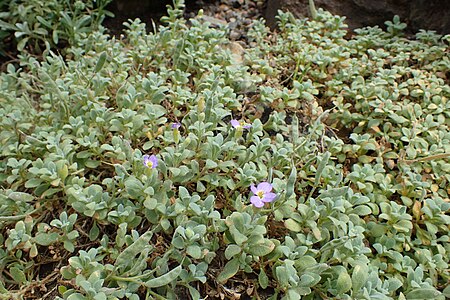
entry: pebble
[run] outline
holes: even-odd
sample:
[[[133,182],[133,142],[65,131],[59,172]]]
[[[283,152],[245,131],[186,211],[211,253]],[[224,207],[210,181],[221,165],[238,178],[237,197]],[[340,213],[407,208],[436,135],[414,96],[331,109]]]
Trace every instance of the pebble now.
[[[236,1],[232,1],[232,4],[233,8],[237,8],[241,7],[241,3],[239,1],[235,0]]]
[[[238,26],[239,25],[235,22],[231,22],[228,24],[228,28],[232,30],[236,29]]]
[[[229,7],[227,5],[223,4],[222,3],[219,7],[221,11],[225,12],[229,10]]]
[[[238,40],[242,35],[239,31],[233,30],[230,33],[230,39],[233,40]]]
[[[260,2],[264,0],[220,0],[214,3],[206,3],[204,2],[200,5],[204,12],[204,19],[215,25],[221,24],[223,25],[227,24],[230,31],[229,36],[232,41],[239,41],[248,46],[246,38],[246,33],[253,20],[260,18],[262,15],[262,6]]]
[[[206,15],[205,14],[202,18],[206,21],[214,25],[227,25],[227,22],[224,20],[219,18]]]

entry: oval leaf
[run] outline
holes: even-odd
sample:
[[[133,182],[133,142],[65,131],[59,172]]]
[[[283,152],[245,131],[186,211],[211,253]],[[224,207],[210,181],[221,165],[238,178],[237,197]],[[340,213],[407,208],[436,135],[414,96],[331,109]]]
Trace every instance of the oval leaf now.
[[[117,258],[115,263],[116,267],[118,267],[124,269],[132,263],[137,254],[141,253],[146,247],[149,247],[149,242],[153,234],[153,233],[149,231],[144,234],[138,238],[135,242],[128,247],[122,252],[121,252]]]
[[[217,280],[217,281],[222,283],[224,282],[235,275],[238,272],[239,268],[239,262],[238,258],[235,258],[230,261],[228,261],[221,273],[218,275]]]
[[[16,267],[11,267],[10,269],[10,273],[12,277],[15,282],[21,284],[26,282],[26,278],[24,272],[18,268]]]
[[[340,294],[344,293],[348,291],[352,288],[352,281],[350,277],[346,271],[344,271],[340,273],[337,280],[336,287],[337,293]]]
[[[175,280],[180,274],[182,270],[181,264],[167,273],[159,277],[151,279],[144,283],[146,284],[144,285],[150,288],[155,288],[165,286],[169,284]]]
[[[419,289],[415,289],[410,292],[406,294],[406,299],[410,300],[421,299],[432,299],[442,294],[434,288],[417,288]]]
[[[18,201],[31,202],[34,198],[35,197],[27,193],[19,192],[13,192],[8,195],[8,196],[11,200]]]
[[[97,73],[101,70],[104,65],[106,61],[107,56],[106,52],[102,52],[99,57],[99,60],[98,60],[94,70],[95,73]]]
[[[53,232],[55,233],[38,233],[35,237],[34,239],[36,243],[42,246],[48,246],[57,241],[59,237],[58,233]]]
[[[266,274],[263,269],[261,269],[258,277],[258,281],[261,288],[265,289],[267,288],[269,283],[269,279],[267,275]]]
[[[360,264],[355,266],[351,277],[352,281],[353,290],[355,291],[359,291],[366,283],[368,278],[369,272],[367,265]]]
[[[275,247],[275,244],[270,240],[266,239],[265,238],[264,243],[255,244],[253,245],[249,245],[248,253],[259,257],[267,255],[273,251]]]

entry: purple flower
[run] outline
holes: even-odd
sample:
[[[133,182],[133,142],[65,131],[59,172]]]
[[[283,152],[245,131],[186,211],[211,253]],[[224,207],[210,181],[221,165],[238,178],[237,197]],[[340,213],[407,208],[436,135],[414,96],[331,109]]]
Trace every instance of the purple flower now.
[[[143,162],[145,167],[153,169],[157,167],[158,165],[157,157],[154,155],[144,155],[143,158]]]
[[[181,123],[177,122],[176,123],[172,123],[171,128],[174,129],[179,129],[181,127]]]
[[[231,125],[235,128],[238,129],[236,128],[241,128],[248,129],[252,127],[252,125],[251,124],[247,124],[247,123],[243,121],[239,121],[235,119],[234,119],[230,121]]]
[[[255,207],[260,208],[264,206],[264,203],[274,201],[277,195],[276,194],[271,192],[272,188],[271,184],[267,182],[262,182],[261,184],[260,182],[256,188],[254,184],[252,184],[250,188],[254,195],[250,199],[250,201]]]

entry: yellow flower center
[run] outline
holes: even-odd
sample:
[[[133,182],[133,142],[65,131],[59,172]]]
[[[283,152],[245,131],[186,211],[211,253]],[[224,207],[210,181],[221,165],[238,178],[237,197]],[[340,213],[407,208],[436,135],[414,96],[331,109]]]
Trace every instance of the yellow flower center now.
[[[264,195],[264,192],[263,191],[259,191],[256,193],[259,198],[262,199],[263,199]]]
[[[149,168],[152,168],[153,164],[150,160],[149,162],[148,160],[147,165]]]

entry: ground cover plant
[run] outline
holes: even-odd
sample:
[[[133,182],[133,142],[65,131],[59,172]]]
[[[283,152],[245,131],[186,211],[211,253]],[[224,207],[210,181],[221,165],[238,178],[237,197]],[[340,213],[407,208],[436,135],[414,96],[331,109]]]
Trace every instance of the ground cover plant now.
[[[80,32],[88,33],[98,28],[106,15],[113,16],[104,8],[111,0],[95,0],[79,1],[57,0],[40,1],[38,0],[0,0],[0,56],[7,55],[9,48],[8,44],[14,44],[19,51],[26,49],[29,53],[40,54],[46,49],[54,49],[58,45],[60,50],[66,46],[74,44],[77,39]]]
[[[404,25],[396,18],[388,22],[386,31],[376,27],[360,29],[354,37],[346,39],[344,19],[319,9],[312,20],[298,20],[288,13],[279,13],[279,29],[275,35],[258,20],[249,34],[249,48],[228,40],[226,27],[212,26],[199,17],[189,20],[182,19],[183,2],[176,0],[158,30],[149,33],[139,20],[128,22],[124,38],[112,38],[101,31],[83,32],[62,55],[49,51],[40,59],[22,50],[19,64],[9,64],[0,77],[1,152],[0,157],[0,299],[199,299],[203,298],[256,299],[442,299],[449,296],[449,224],[450,136],[449,37],[421,30],[412,41],[401,36]]]

